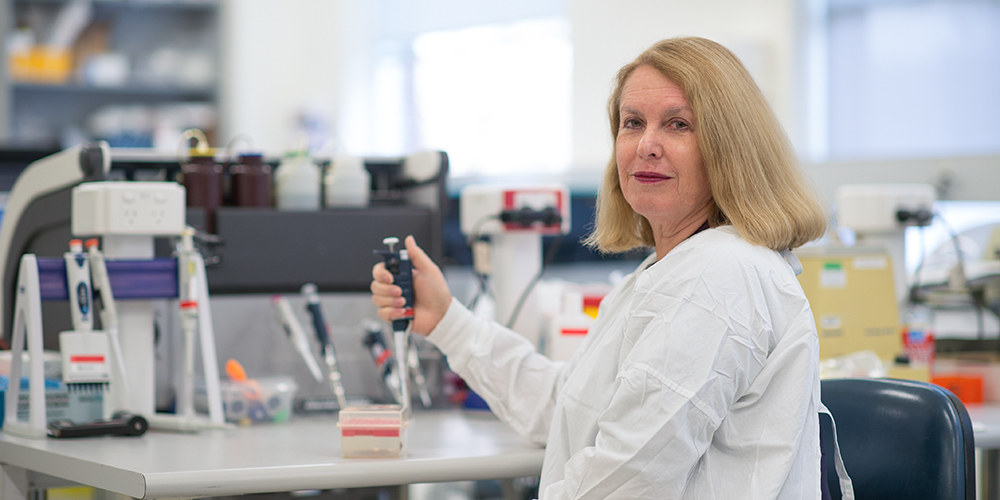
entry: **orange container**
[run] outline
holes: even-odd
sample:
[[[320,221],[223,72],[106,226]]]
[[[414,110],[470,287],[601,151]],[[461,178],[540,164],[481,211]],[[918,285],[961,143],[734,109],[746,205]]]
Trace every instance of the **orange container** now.
[[[973,376],[953,374],[943,374],[931,377],[931,382],[947,389],[954,393],[964,404],[983,403],[983,378],[980,376]]]
[[[9,69],[11,77],[14,81],[47,84],[66,84],[70,79],[72,67],[72,58],[70,52],[65,49],[59,49],[42,46],[35,46],[27,51],[9,55]]]

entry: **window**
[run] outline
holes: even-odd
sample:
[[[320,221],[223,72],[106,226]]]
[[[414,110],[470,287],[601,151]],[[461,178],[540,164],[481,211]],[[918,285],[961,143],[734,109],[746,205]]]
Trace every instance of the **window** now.
[[[448,151],[453,176],[501,176],[531,173],[563,173],[568,167],[571,154],[571,120],[572,52],[568,25],[563,19],[543,19],[428,33],[417,37],[414,43],[414,88],[417,130],[423,147]]]
[[[813,140],[813,158],[837,160],[960,156],[1000,154],[1000,70],[1000,4],[990,0],[821,0],[820,39],[825,41],[826,66],[818,70],[826,73],[826,109],[812,112],[811,124],[815,130],[827,130],[825,140]]]
[[[473,181],[485,177],[516,177],[522,174],[564,174],[571,160],[572,44],[566,4],[561,0],[516,0],[492,4],[470,3],[457,0],[382,0],[352,3],[357,21],[342,74],[344,89],[337,143],[347,153],[362,156],[396,156],[424,149],[443,150],[449,154],[451,176]]]

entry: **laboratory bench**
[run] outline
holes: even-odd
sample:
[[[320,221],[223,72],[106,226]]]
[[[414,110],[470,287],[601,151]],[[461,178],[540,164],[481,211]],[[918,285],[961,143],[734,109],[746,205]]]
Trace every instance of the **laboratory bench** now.
[[[303,490],[316,490],[404,485],[415,483],[464,481],[540,476],[544,449],[515,433],[492,414],[459,410],[417,411],[406,432],[407,441],[403,457],[387,459],[342,459],[336,414],[296,417],[288,422],[250,425],[229,429],[208,430],[193,434],[150,431],[139,437],[101,437],[66,439],[29,439],[0,433],[0,465],[3,469],[0,496],[6,500],[30,498],[28,491],[51,483],[53,478],[141,499],[187,498]]]

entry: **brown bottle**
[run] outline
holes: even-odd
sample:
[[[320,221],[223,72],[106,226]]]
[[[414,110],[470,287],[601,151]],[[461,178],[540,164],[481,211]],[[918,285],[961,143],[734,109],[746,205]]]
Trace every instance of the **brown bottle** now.
[[[263,162],[262,156],[258,154],[245,154],[240,156],[239,160],[230,167],[232,204],[241,207],[273,207],[273,179],[271,166]]]
[[[193,153],[187,164],[182,165],[183,181],[186,191],[187,201],[186,205],[190,207],[203,207],[206,215],[206,231],[213,234],[216,232],[215,223],[215,212],[222,204],[224,196],[223,175],[223,167],[215,161],[213,153]]]

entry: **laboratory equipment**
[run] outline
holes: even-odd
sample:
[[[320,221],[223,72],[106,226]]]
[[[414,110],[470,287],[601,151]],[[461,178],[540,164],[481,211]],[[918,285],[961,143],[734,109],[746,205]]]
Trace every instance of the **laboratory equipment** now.
[[[198,148],[192,149],[188,161],[182,165],[183,183],[186,193],[186,203],[188,207],[199,207],[204,209],[206,216],[204,229],[210,233],[216,233],[215,220],[215,212],[223,205],[224,195],[224,188],[223,169],[222,165],[216,162],[214,149],[200,143]]]
[[[233,205],[241,207],[270,207],[274,206],[273,180],[272,169],[270,165],[264,162],[262,155],[258,153],[248,153],[240,155],[236,162],[229,167],[231,183],[231,196]]]
[[[49,423],[48,432],[50,436],[60,438],[90,437],[104,435],[127,436],[142,436],[148,428],[148,422],[142,416],[130,414],[126,412],[117,412],[110,419],[79,423],[68,420],[62,420]]]
[[[594,318],[584,312],[584,294],[576,290],[562,290],[562,303],[558,314],[554,315],[549,322],[545,348],[545,355],[555,361],[568,361],[579,348],[588,333]]]
[[[334,158],[324,178],[324,188],[325,206],[329,208],[341,208],[346,207],[360,208],[368,206],[371,190],[371,175],[365,167],[363,158],[342,155]]]
[[[90,331],[93,326],[91,281],[89,261],[83,253],[83,245],[81,240],[75,238],[69,242],[70,251],[64,254],[66,265],[68,290],[70,301],[71,316],[74,330],[81,331]]]
[[[416,344],[411,337],[409,343],[407,354],[407,364],[410,376],[416,386],[422,405],[426,408],[432,407],[432,402],[427,385],[427,381],[422,368],[419,357],[419,353]]]
[[[894,282],[894,294],[897,304],[901,305],[907,300],[908,292],[904,255],[904,242],[905,228],[911,226],[928,226],[933,218],[932,208],[936,198],[934,187],[929,184],[848,184],[838,187],[836,194],[838,225],[852,229],[856,233],[856,245],[880,247],[890,255]]]
[[[177,253],[178,265],[178,299],[180,323],[183,337],[183,367],[179,387],[176,398],[176,414],[185,416],[194,414],[195,345],[198,322],[198,305],[199,299],[196,261],[197,255],[193,245],[194,228],[186,227],[181,233],[181,242]]]
[[[341,409],[347,407],[346,395],[342,382],[342,377],[338,367],[334,348],[328,326],[325,322],[316,285],[311,283],[304,284],[301,290],[306,300],[306,308],[311,317],[314,331],[321,346],[322,356],[327,368],[327,377]]]
[[[339,412],[337,425],[341,433],[341,449],[343,458],[399,458],[403,453],[406,441],[406,430],[408,422],[404,407],[400,405],[364,405],[347,407]]]
[[[112,363],[118,372],[120,382],[123,386],[124,392],[128,393],[128,378],[125,369],[125,361],[122,349],[118,324],[118,317],[110,281],[105,260],[103,254],[99,248],[99,240],[95,238],[87,239],[85,244],[89,257],[92,279],[92,288],[100,294],[101,304],[100,318],[102,327],[106,334],[113,354]]]
[[[287,154],[282,160],[275,172],[275,206],[280,210],[316,210],[320,209],[321,170],[314,160],[303,150]]]
[[[110,167],[109,146],[103,142],[76,146],[34,162],[25,169],[13,185],[4,212],[4,224],[0,225],[0,263],[3,267],[3,277],[0,293],[3,309],[0,325],[11,338],[11,374],[21,374],[22,351],[30,352],[28,371],[29,379],[37,381],[28,388],[29,415],[26,423],[18,421],[16,410],[21,388],[19,384],[11,384],[6,395],[4,431],[31,437],[44,437],[46,422],[44,388],[41,294],[37,285],[39,276],[38,261],[34,255],[25,252],[37,234],[27,231],[17,231],[26,218],[41,226],[65,220],[68,214],[61,211],[67,190],[85,179],[102,179]]]
[[[384,384],[389,390],[394,400],[402,404],[403,398],[400,385],[401,377],[397,372],[397,367],[391,351],[387,347],[381,329],[376,322],[366,326],[366,331],[363,343],[371,355],[375,363],[378,372]]]
[[[405,248],[395,251],[394,246],[399,243],[399,239],[395,237],[385,237],[382,242],[389,247],[389,251],[375,251],[384,258],[385,267],[393,276],[393,283],[401,288],[401,295],[405,301],[403,308],[404,312],[402,317],[393,319],[392,325],[394,348],[400,367],[398,371],[400,395],[404,413],[408,412],[410,408],[410,401],[408,377],[406,366],[409,348],[410,329],[414,315],[413,265]]]
[[[474,259],[488,258],[490,264],[474,263],[478,268],[490,269],[495,301],[495,319],[507,325],[538,345],[540,334],[540,314],[535,304],[527,294],[542,270],[542,236],[566,234],[571,230],[569,188],[555,183],[523,186],[469,185],[460,192],[460,224],[462,232],[474,243],[485,237],[489,237],[488,252],[474,252]]]
[[[108,340],[102,332],[93,332],[92,292],[89,260],[83,252],[82,240],[74,239],[70,241],[70,251],[64,254],[67,284],[73,330],[60,333],[60,350],[63,361],[63,381],[69,384],[83,384],[92,383],[106,385],[110,380],[110,360]]]
[[[322,382],[323,378],[321,369],[312,354],[308,338],[304,330],[295,315],[289,301],[286,297],[279,295],[272,296],[272,305],[275,316],[290,342],[306,364],[310,372],[317,382]]]
[[[153,236],[178,236],[184,231],[185,191],[180,185],[170,182],[94,182],[81,184],[72,191],[72,230],[75,235],[102,236],[105,257],[110,260],[151,260],[154,256]],[[154,338],[152,304],[148,301],[128,301],[116,305],[119,329],[123,334],[120,342],[125,363],[125,371],[130,379],[128,386],[112,378],[106,408],[129,411],[146,416],[154,427],[167,418],[151,419],[155,412]],[[215,426],[222,423],[221,401],[218,392],[218,371],[203,260],[196,252],[183,258],[185,268],[191,269],[196,277],[198,320],[198,335],[200,339],[204,376],[210,388],[210,420]]]

